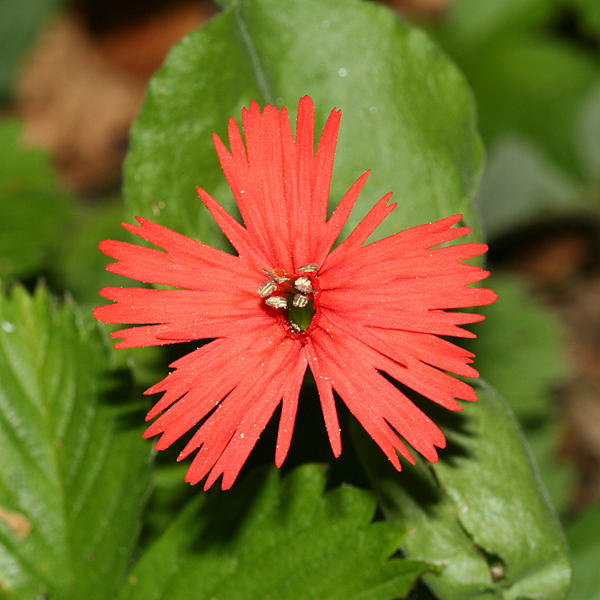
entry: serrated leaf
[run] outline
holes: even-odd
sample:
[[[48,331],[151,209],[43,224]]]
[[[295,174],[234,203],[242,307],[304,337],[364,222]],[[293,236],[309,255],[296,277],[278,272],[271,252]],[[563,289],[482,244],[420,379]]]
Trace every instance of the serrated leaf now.
[[[48,158],[43,151],[23,147],[20,141],[21,127],[17,121],[8,121],[0,124],[0,280],[31,275],[50,264],[63,238],[72,205],[71,200],[60,187],[50,166]]]
[[[572,178],[544,156],[543,151],[530,142],[514,135],[499,138],[491,147],[487,164],[477,196],[477,204],[480,209],[483,228],[490,239],[513,232],[518,228],[547,219],[558,218],[565,215],[580,214],[587,211],[588,204],[580,189]]]
[[[572,556],[573,566],[573,588],[568,600],[600,600],[600,572],[597,567],[600,562],[600,538],[598,534],[600,530],[600,503],[596,503],[579,516],[567,526],[566,531],[568,541]]]
[[[103,600],[112,596],[123,576],[138,531],[140,515],[149,486],[149,449],[129,419],[138,420],[137,407],[130,402],[131,392],[110,368],[109,349],[91,319],[78,314],[72,305],[57,305],[42,287],[32,296],[17,287],[10,297],[0,296],[0,509],[5,517],[0,517],[0,588],[16,600],[46,597],[77,600],[82,598]]]
[[[315,99],[317,127],[322,126],[332,107],[341,108],[343,114],[330,200],[336,204],[353,181],[367,168],[374,168],[350,223],[350,228],[380,196],[392,190],[400,206],[377,231],[381,237],[406,227],[461,212],[474,225],[470,203],[482,163],[482,150],[476,130],[473,100],[461,74],[423,33],[401,22],[395,13],[376,3],[353,0],[238,0],[200,30],[186,36],[171,52],[150,83],[144,104],[131,132],[131,148],[125,165],[125,190],[130,216],[143,215],[179,231],[215,245],[223,241],[196,196],[195,186],[201,185],[234,213],[233,200],[218,165],[211,139],[212,131],[225,138],[229,116],[239,118],[241,108],[254,99],[263,105],[268,102],[286,106],[294,119],[298,98],[308,93]]]
[[[409,529],[401,545],[408,557],[444,565],[442,574],[426,576],[426,582],[441,600],[487,599],[518,600],[528,599],[563,600],[570,586],[570,566],[560,526],[543,490],[518,428],[507,406],[492,389],[484,386],[478,389],[479,402],[466,405],[462,413],[447,416],[445,430],[449,443],[438,463],[428,466],[421,462],[416,467],[408,466],[399,474],[380,458],[369,441],[359,436],[358,447],[387,519]],[[435,420],[444,423],[440,414]]]
[[[388,600],[405,596],[419,575],[430,568],[426,563],[401,559],[390,559],[401,537],[400,529],[385,522],[372,523],[376,503],[369,493],[347,486],[337,488],[324,494],[325,474],[322,467],[306,465],[295,470],[282,481],[274,468],[255,472],[226,493],[215,491],[198,497],[189,504],[165,533],[140,560],[133,570],[118,600],[157,599],[184,600],[195,598],[221,598],[229,600],[281,600],[301,598],[325,598],[329,600]]]

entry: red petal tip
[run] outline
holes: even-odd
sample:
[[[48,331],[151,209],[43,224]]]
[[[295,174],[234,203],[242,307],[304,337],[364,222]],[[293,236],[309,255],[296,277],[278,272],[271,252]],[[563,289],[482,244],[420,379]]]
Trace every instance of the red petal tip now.
[[[235,477],[232,481],[225,481],[224,479],[222,480],[221,489],[224,491],[230,489],[235,481]],[[212,486],[212,481],[211,484]]]
[[[99,250],[104,254],[108,256],[112,256],[110,253],[112,245],[115,243],[115,240],[106,239],[99,242],[98,247]]]
[[[309,95],[304,95],[299,99],[299,103],[298,105],[299,109],[304,105],[308,105],[310,108],[314,108],[314,103],[312,99]],[[333,108],[332,112],[335,110]]]

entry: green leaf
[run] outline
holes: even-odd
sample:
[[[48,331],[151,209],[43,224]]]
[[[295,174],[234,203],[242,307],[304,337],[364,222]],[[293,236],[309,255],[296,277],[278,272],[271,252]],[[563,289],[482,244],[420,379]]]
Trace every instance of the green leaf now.
[[[577,484],[578,476],[575,464],[560,455],[560,448],[567,436],[567,424],[559,418],[555,405],[548,399],[548,411],[545,418],[534,424],[529,424],[524,427],[524,434],[538,468],[542,481],[554,508],[561,516],[565,514],[572,503]]]
[[[600,186],[600,80],[585,99],[579,114],[579,119],[577,131],[577,138],[579,154],[584,165],[586,173],[593,181],[598,189]],[[596,209],[600,204],[600,202],[597,196],[596,201]]]
[[[573,587],[568,600],[600,600],[600,572],[598,568],[600,561],[600,538],[598,534],[600,530],[600,502],[589,508],[566,528],[567,539],[572,553],[573,569]]]
[[[401,537],[398,527],[384,522],[372,523],[376,503],[369,493],[347,486],[342,486],[324,494],[325,474],[322,467],[305,464],[281,480],[275,469],[255,471],[228,492],[212,491],[191,501],[160,539],[149,549],[134,568],[118,600],[142,600],[205,598],[279,600],[302,598],[325,598],[329,600],[388,600],[405,596],[418,576],[431,567],[421,562],[389,558],[395,551]]]
[[[527,289],[525,282],[507,275],[491,277],[487,284],[500,295],[495,304],[479,309],[486,318],[478,327],[478,337],[466,346],[477,355],[476,366],[483,378],[487,381],[506,398],[521,424],[554,507],[560,511],[566,509],[570,501],[576,476],[574,468],[569,464],[558,459],[558,442],[564,434],[561,423],[557,419],[556,404],[552,391],[567,379],[569,371],[560,323],[557,315],[550,309],[541,304]]]
[[[480,129],[484,139],[488,145],[508,133],[516,133],[523,137],[532,139],[554,163],[581,177],[581,166],[577,158],[574,135],[578,108],[597,78],[598,67],[595,61],[582,51],[561,41],[543,38],[536,34],[518,36],[494,40],[487,44],[470,46],[457,39],[454,45],[444,45],[446,49],[462,68],[476,96],[480,119]]]
[[[72,205],[71,200],[59,186],[48,162],[46,154],[40,151],[22,147],[20,140],[21,127],[17,121],[6,121],[0,125],[0,280],[30,275],[50,265],[63,238]]]
[[[494,304],[478,309],[486,318],[477,328],[478,338],[467,345],[476,355],[476,366],[482,377],[506,398],[518,419],[524,421],[542,418],[551,411],[548,395],[552,388],[565,380],[569,371],[566,359],[560,322],[557,315],[534,298],[523,281],[513,276],[495,276],[490,278],[487,284],[498,293],[499,298]]]
[[[7,99],[10,95],[13,85],[13,80],[22,57],[33,40],[34,36],[44,21],[48,19],[50,13],[60,4],[60,0],[22,0],[18,2],[6,0],[0,3],[0,38],[3,44],[0,56],[0,101]]]
[[[557,600],[565,598],[570,584],[570,568],[564,540],[557,519],[549,504],[521,435],[509,409],[498,395],[486,385],[478,388],[479,402],[466,405],[462,413],[454,414],[432,410],[427,411],[443,428],[449,442],[438,463],[426,466],[421,460],[416,467],[408,465],[399,475],[366,438],[355,428],[359,451],[387,519],[409,530],[401,546],[409,558],[434,562],[445,567],[440,575],[427,575],[424,579],[441,600],[462,600],[466,598],[515,600],[534,599]]]
[[[0,296],[0,497],[0,589],[17,600],[46,597],[78,600],[82,598],[103,600],[112,597],[124,574],[138,532],[140,516],[149,485],[149,447],[140,437],[138,409],[130,400],[131,391],[110,368],[110,351],[90,318],[82,318],[70,304],[57,305],[42,287],[31,297],[18,286],[10,297]]]
[[[471,95],[461,74],[423,33],[404,24],[391,10],[372,2],[325,0],[239,0],[197,32],[187,35],[171,52],[150,83],[144,104],[131,132],[131,148],[125,165],[125,192],[130,214],[157,219],[166,226],[213,244],[223,244],[221,235],[196,196],[195,185],[206,189],[235,214],[233,199],[218,165],[211,139],[212,131],[225,138],[230,115],[239,120],[241,108],[253,100],[286,105],[294,119],[298,98],[308,93],[315,100],[317,128],[322,126],[332,107],[341,108],[343,113],[331,194],[331,202],[336,204],[354,180],[367,168],[374,168],[349,225],[353,225],[380,196],[393,190],[399,206],[376,233],[382,237],[399,229],[462,212],[471,226],[475,224],[470,204],[482,162],[482,150],[475,126],[475,112]]]
[[[572,0],[572,4],[577,8],[579,13],[583,20],[584,27],[598,38],[600,38],[600,4],[595,0]]]
[[[479,0],[455,0],[449,5],[447,13],[441,25],[441,30],[439,34],[446,43],[465,45],[471,46],[485,43],[493,38],[510,36],[541,25],[547,18],[554,8],[554,0],[487,0],[483,2]]]
[[[149,498],[144,514],[143,528],[140,537],[140,545],[144,547],[158,539],[172,523],[174,519],[181,511],[183,505],[192,497],[197,495],[198,491],[185,482],[185,475],[190,464],[175,461],[173,456],[168,453],[158,453],[154,465],[152,476],[152,492]]]
[[[519,227],[544,220],[587,211],[588,204],[583,195],[571,177],[546,158],[541,150],[530,142],[516,136],[511,135],[500,138],[492,145],[487,165],[477,197],[477,204],[480,208],[483,227],[488,237],[492,238],[512,232]]]
[[[124,205],[121,197],[108,197],[78,206],[74,221],[71,225],[68,236],[62,242],[58,259],[53,266],[53,271],[58,277],[62,288],[67,290],[81,305],[92,306],[105,302],[97,293],[103,286],[117,286],[124,285],[123,278],[103,269],[109,260],[98,249],[98,244],[101,240],[108,239],[131,241],[132,237],[119,225],[123,219]]]

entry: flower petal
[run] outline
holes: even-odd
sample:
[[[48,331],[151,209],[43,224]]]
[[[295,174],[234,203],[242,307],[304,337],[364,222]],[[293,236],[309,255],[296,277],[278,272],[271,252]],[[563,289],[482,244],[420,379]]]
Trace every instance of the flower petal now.
[[[289,338],[280,338],[279,342],[271,344],[271,351],[262,350],[248,358],[247,370],[237,386],[219,404],[197,431],[180,454],[179,459],[183,459],[198,448],[185,479],[191,483],[196,483],[210,473],[223,454],[224,458],[205,484],[206,490],[225,469],[238,472],[281,399],[286,381],[289,376],[289,371],[300,358],[300,343]],[[224,455],[230,443],[233,443],[233,448]],[[250,443],[243,442],[247,434]],[[277,338],[273,335],[272,342]]]
[[[287,455],[291,442],[296,417],[299,395],[304,376],[308,362],[304,354],[299,357],[295,368],[287,382],[284,390],[282,402],[282,408],[277,437],[275,457],[275,463],[278,468],[283,464]]]
[[[403,394],[382,376],[373,365],[373,351],[363,346],[357,340],[337,330],[335,336],[336,341],[335,352],[328,343],[326,335],[320,330],[313,335],[315,350],[321,364],[331,378],[333,386],[352,413],[366,429],[370,428],[377,431],[374,439],[386,453],[395,466],[399,468],[396,460],[389,455],[391,447],[396,448],[410,461],[410,455],[398,438],[389,428],[389,422],[404,439],[429,460],[434,461],[438,458],[435,447],[444,447],[445,441],[444,436],[434,423]]]
[[[333,393],[332,383],[324,368],[324,367],[315,350],[312,340],[305,347],[305,351],[308,359],[308,363],[316,383],[323,416],[331,448],[334,456],[337,457],[341,454],[341,439],[339,421]]]

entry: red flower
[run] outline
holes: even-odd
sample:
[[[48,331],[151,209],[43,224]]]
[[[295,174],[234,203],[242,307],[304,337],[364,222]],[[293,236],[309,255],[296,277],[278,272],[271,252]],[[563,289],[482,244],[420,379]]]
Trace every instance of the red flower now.
[[[437,336],[476,337],[459,326],[482,320],[481,315],[444,310],[492,303],[497,297],[490,289],[467,287],[489,275],[485,270],[461,262],[486,252],[487,246],[475,243],[438,247],[471,231],[466,227],[456,227],[460,214],[406,230],[365,246],[366,239],[395,207],[385,194],[341,244],[331,250],[369,174],[358,177],[327,221],[327,204],[341,111],[332,110],[314,152],[314,108],[310,97],[300,99],[294,140],[286,109],[267,105],[262,113],[255,102],[241,112],[245,143],[233,118],[229,120],[229,151],[217,136],[213,136],[220,163],[236,200],[245,226],[233,219],[208,193],[198,187],[200,198],[239,255],[235,256],[208,246],[140,217],[138,225],[122,224],[126,229],[166,251],[110,240],[100,242],[101,251],[118,260],[106,267],[112,272],[144,282],[171,285],[175,290],[105,287],[99,294],[115,303],[95,308],[95,317],[104,322],[140,325],[114,332],[111,337],[122,338],[114,347],[127,348],[206,339],[213,340],[171,364],[176,370],[144,393],[164,393],[146,417],[157,417],[143,436],[161,435],[155,447],[162,451],[191,429],[201,424],[180,454],[179,460],[198,450],[185,477],[193,485],[208,475],[205,490],[222,474],[222,489],[230,488],[276,408],[282,404],[274,462],[280,467],[289,449],[303,377],[308,366],[315,379],[330,444],[336,458],[341,452],[340,431],[333,390],[397,468],[401,467],[396,451],[414,464],[405,442],[431,461],[437,460],[436,448],[445,447],[444,434],[383,373],[450,410],[462,410],[456,399],[476,401],[472,387],[447,373],[478,377],[471,365],[473,354]]]

